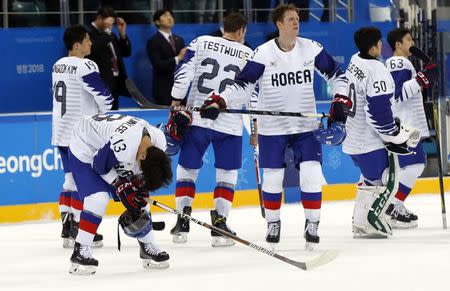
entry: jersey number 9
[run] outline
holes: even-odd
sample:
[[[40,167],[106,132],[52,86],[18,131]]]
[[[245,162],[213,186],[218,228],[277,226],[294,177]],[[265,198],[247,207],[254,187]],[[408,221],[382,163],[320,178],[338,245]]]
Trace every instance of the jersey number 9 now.
[[[61,102],[61,116],[63,116],[65,114],[66,110],[66,94],[67,88],[64,82],[63,81],[59,81],[55,84],[54,85],[54,97],[57,102]]]

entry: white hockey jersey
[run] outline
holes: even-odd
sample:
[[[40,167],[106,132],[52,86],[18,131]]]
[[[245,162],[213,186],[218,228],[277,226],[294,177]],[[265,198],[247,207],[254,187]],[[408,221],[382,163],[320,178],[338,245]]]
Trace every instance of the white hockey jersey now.
[[[98,66],[91,60],[72,56],[60,58],[54,65],[52,71],[53,102],[52,123],[52,145],[57,146],[68,146],[70,139],[72,129],[84,115],[92,115],[100,113],[104,113],[111,108],[113,99],[108,88],[102,80],[99,74]]]
[[[349,90],[346,95],[352,100],[353,104],[346,122],[346,126],[347,136],[343,143],[343,151],[348,154],[360,154],[370,152],[384,147],[382,135],[392,135],[397,134],[398,128],[394,121],[394,94],[395,86],[392,77],[382,62],[374,58],[362,58],[359,54],[354,54],[351,59],[347,69],[345,75],[348,80],[348,86]]]
[[[430,136],[424,109],[422,91],[420,86],[415,79],[417,73],[412,63],[408,58],[399,56],[394,56],[386,60],[386,67],[393,77],[395,85],[395,98],[397,102],[396,109],[396,115],[401,121],[401,122],[413,127],[420,129],[421,137],[425,138]]]
[[[72,153],[82,162],[91,164],[94,170],[108,183],[112,183],[117,176],[126,177],[132,175],[141,173],[136,159],[138,150],[143,134],[145,128],[148,133],[153,144],[165,152],[167,146],[164,133],[159,129],[149,124],[145,120],[130,116],[117,114],[106,115],[105,113],[92,116],[87,116],[81,119],[75,128],[69,146]]]
[[[221,96],[225,99],[227,103],[244,98],[248,100],[257,83],[259,87],[257,106],[258,110],[289,112],[316,113],[316,104],[313,84],[314,83],[314,69],[332,85],[333,95],[337,93],[346,94],[346,79],[336,78],[343,73],[340,67],[324,49],[320,44],[312,40],[298,37],[294,49],[286,53],[280,49],[274,40],[269,41],[257,48],[252,59],[248,61],[246,65],[237,78],[233,86],[229,86]],[[311,131],[318,128],[318,121],[314,118],[305,118],[276,116],[258,116],[258,133],[264,135],[279,135],[292,134]]]
[[[172,97],[180,100],[184,99],[190,88],[190,90],[186,105],[200,107],[210,94],[211,92],[220,93],[225,90],[226,86],[234,83],[234,80],[244,66],[247,59],[253,54],[251,49],[237,42],[228,40],[221,37],[205,36],[201,36],[191,42],[188,47],[184,58],[175,73],[174,85],[172,89]],[[192,125],[211,129],[229,134],[238,136],[242,135],[242,116],[238,114],[233,114],[221,113],[216,120],[204,119],[200,117],[199,113],[194,112]],[[242,109],[244,103],[241,102],[227,103],[227,108]]]

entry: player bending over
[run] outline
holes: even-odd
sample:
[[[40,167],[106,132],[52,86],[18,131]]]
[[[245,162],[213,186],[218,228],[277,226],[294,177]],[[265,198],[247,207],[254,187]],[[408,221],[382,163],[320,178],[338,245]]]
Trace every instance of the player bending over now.
[[[142,199],[147,196],[149,191],[154,191],[170,184],[172,178],[171,163],[170,159],[166,153],[166,139],[163,132],[159,129],[150,125],[144,120],[130,116],[116,114],[110,115],[99,114],[82,119],[73,132],[68,151],[70,165],[79,194],[84,200],[84,207],[80,216],[79,230],[75,240],[75,246],[71,259],[72,265],[70,269],[70,274],[94,274],[99,262],[92,256],[91,249],[95,233],[103,218],[109,199],[110,190],[114,191],[128,210],[120,217],[119,222],[126,234],[137,238],[140,248],[140,257],[145,268],[164,268],[168,266],[169,255],[159,249],[155,242],[150,214],[143,210],[147,203]],[[135,179],[136,175],[140,175],[140,179]]]

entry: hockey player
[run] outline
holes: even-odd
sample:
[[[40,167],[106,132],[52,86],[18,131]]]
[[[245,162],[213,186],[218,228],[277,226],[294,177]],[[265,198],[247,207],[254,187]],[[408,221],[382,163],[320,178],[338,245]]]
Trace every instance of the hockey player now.
[[[427,124],[423,103],[422,90],[426,89],[434,83],[439,75],[436,64],[427,64],[425,68],[418,74],[408,58],[411,54],[409,50],[414,44],[410,30],[403,28],[398,28],[389,32],[387,39],[393,51],[393,56],[386,60],[386,67],[393,77],[395,85],[395,92],[394,94],[397,105],[396,116],[409,125],[420,129],[422,139],[426,138],[430,136]],[[392,227],[397,228],[406,228],[417,227],[417,221],[418,217],[404,206],[404,202],[411,190],[417,178],[420,176],[424,169],[426,161],[426,156],[420,141],[416,148],[410,149],[416,153],[412,155],[399,156],[399,165],[401,169],[399,175],[400,182],[399,189],[388,208],[387,213],[391,218]]]
[[[289,111],[307,113],[316,113],[316,106],[313,85],[314,70],[318,71],[332,86],[333,92],[336,96],[333,100],[330,121],[330,128],[337,128],[336,144],[340,142],[345,135],[339,122],[345,122],[348,99],[342,94],[346,92],[345,79],[336,78],[343,73],[339,66],[318,42],[298,37],[299,27],[299,18],[298,9],[292,4],[278,6],[273,11],[273,20],[279,31],[280,36],[256,48],[253,58],[249,60],[237,78],[234,84],[218,95],[214,94],[205,101],[201,113],[202,117],[215,119],[219,113],[218,108],[234,107],[246,101],[259,82],[258,109],[263,110]],[[322,171],[321,167],[322,155],[321,145],[312,132],[319,127],[316,119],[307,118],[260,116],[257,119],[258,124],[259,160],[260,166],[263,170],[263,183],[262,188],[266,219],[268,224],[266,238],[267,242],[275,244],[279,242],[281,225],[280,216],[284,170],[285,166],[284,161],[285,150],[289,145],[293,148],[297,165],[300,172],[300,182],[306,219],[304,233],[308,248],[319,242],[318,229],[322,195]],[[221,113],[218,118],[224,118]]]
[[[385,178],[389,164],[388,153],[385,147],[386,143],[398,145],[397,148],[414,148],[419,141],[420,130],[410,127],[404,122],[394,118],[394,101],[395,85],[391,75],[382,62],[377,59],[381,54],[381,33],[376,27],[363,27],[354,33],[354,41],[360,52],[353,55],[346,71],[349,91],[348,95],[352,100],[352,104],[346,124],[347,136],[343,143],[343,151],[351,156],[352,160],[361,172],[361,180],[358,185],[353,216],[353,229],[355,236],[378,237],[385,238],[392,234],[390,226],[385,216],[385,212],[393,196],[396,187],[382,187],[388,185]],[[390,178],[395,177],[395,171],[390,171]],[[396,168],[395,162],[391,168]]]
[[[83,118],[75,128],[69,146],[69,162],[79,194],[84,200],[84,207],[80,216],[80,225],[71,259],[72,265],[70,269],[70,274],[94,274],[98,265],[98,261],[92,257],[91,248],[95,233],[103,218],[109,199],[109,192],[114,184],[114,191],[128,210],[118,219],[126,234],[137,238],[140,248],[140,257],[145,268],[167,268],[169,255],[159,249],[155,243],[151,222],[151,218],[148,213],[141,209],[147,204],[143,199],[150,192],[170,184],[172,178],[171,163],[170,159],[165,152],[166,148],[166,138],[161,130],[148,124],[146,121],[130,116],[116,114],[110,115],[98,115]],[[129,179],[137,175],[144,177],[139,179]]]
[[[177,210],[190,214],[192,205],[195,195],[195,184],[199,171],[202,166],[202,159],[209,145],[212,144],[214,150],[216,174],[216,186],[214,190],[214,208],[211,212],[212,225],[234,234],[226,223],[234,197],[234,190],[237,180],[238,170],[241,166],[242,160],[242,136],[243,124],[241,116],[234,114],[223,114],[217,120],[213,121],[200,118],[199,113],[193,113],[192,124],[186,132],[177,131],[172,125],[174,120],[184,119],[188,124],[192,116],[186,112],[171,113],[167,128],[175,138],[179,139],[183,136],[177,170],[176,194],[176,206]],[[191,42],[187,49],[185,57],[175,74],[175,80],[172,92],[173,101],[171,105],[178,105],[191,88],[187,100],[187,106],[201,106],[211,92],[222,92],[228,84],[233,84],[235,78],[239,73],[252,53],[249,48],[241,44],[245,36],[247,21],[240,13],[230,13],[224,20],[224,37],[201,36]],[[171,231],[174,243],[182,243],[186,242],[189,229],[189,221],[179,216],[175,226]],[[234,241],[222,236],[215,232],[211,232],[213,247],[234,245]],[[242,104],[237,103],[229,107],[236,108],[242,108]]]
[[[64,42],[69,55],[60,59],[54,64],[52,72],[53,96],[52,129],[52,145],[58,147],[61,157],[65,174],[65,179],[59,201],[59,205],[63,226],[61,236],[63,240],[63,247],[68,248],[73,247],[73,239],[76,235],[80,213],[82,209],[82,201],[78,195],[77,191],[68,162],[67,148],[69,143],[71,131],[77,122],[85,115],[92,115],[105,112],[111,108],[113,99],[107,87],[100,78],[98,67],[93,61],[84,58],[91,53],[91,41],[85,28],[79,24],[66,29],[64,35]],[[102,235],[95,235],[95,246],[102,247]]]

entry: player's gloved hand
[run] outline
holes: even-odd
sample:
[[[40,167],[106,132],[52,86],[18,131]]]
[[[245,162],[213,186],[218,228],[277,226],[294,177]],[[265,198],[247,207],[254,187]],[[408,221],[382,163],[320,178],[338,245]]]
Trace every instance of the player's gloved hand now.
[[[326,128],[320,128],[316,130],[313,131],[314,136],[320,143],[333,146],[337,146],[343,142],[346,136],[346,134],[345,125],[341,122],[338,121],[334,122],[325,129]]]
[[[187,133],[189,126],[192,122],[192,115],[190,112],[186,111],[171,111],[169,119],[166,126],[167,131],[173,139],[178,140],[178,141]]]
[[[439,73],[438,67],[436,64],[432,63],[427,65],[422,69],[422,70],[418,72],[416,77],[415,78],[418,83],[422,89],[423,90],[428,88],[433,85],[436,81],[438,77]]]
[[[131,181],[130,179],[122,178],[117,178],[113,183],[116,189],[116,194],[120,199],[122,203],[128,210],[137,212],[141,210],[141,208],[145,207],[147,203],[143,198],[148,197],[148,192],[142,190],[139,183],[136,181]]]
[[[336,94],[333,99],[330,107],[329,116],[327,123],[328,127],[329,128],[332,123],[336,122],[340,122],[344,124],[345,124],[347,117],[352,106],[352,101],[346,96],[338,94]]]
[[[397,117],[395,121],[399,129],[397,134],[394,136],[382,136],[386,143],[385,145],[388,150],[395,152],[401,155],[409,154],[413,153],[407,148],[415,148],[420,141],[421,136],[420,135],[420,129],[411,127],[404,123],[401,123]]]
[[[216,120],[220,112],[219,108],[220,109],[226,109],[227,106],[225,101],[220,95],[216,94],[213,91],[213,94],[206,99],[200,109],[200,116],[203,118],[211,119],[212,120]]]

